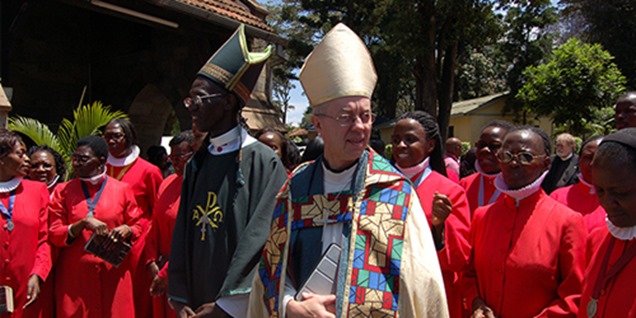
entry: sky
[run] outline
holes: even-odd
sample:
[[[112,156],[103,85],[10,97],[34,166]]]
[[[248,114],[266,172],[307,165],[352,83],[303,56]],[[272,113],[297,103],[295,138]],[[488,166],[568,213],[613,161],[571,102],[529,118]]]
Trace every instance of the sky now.
[[[301,85],[299,81],[293,81],[296,88],[292,90],[291,94],[290,105],[294,106],[294,110],[289,110],[287,116],[287,121],[286,121],[289,125],[298,126],[303,117],[304,112],[305,112],[309,104],[307,99],[302,90]]]

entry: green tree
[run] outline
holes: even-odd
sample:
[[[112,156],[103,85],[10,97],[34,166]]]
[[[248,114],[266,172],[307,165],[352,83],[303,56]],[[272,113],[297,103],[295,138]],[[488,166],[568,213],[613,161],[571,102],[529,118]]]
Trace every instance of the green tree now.
[[[467,50],[464,55],[460,56],[461,63],[458,70],[457,83],[457,92],[456,94],[457,100],[465,100],[503,92],[507,90],[507,72],[506,68],[507,64],[503,55],[498,49],[496,45],[490,45],[483,48],[481,51],[473,49]]]
[[[603,108],[611,107],[618,97],[625,89],[626,80],[617,67],[612,61],[613,57],[598,44],[589,45],[573,37],[554,51],[551,59],[546,63],[536,66],[530,66],[522,74],[528,80],[521,88],[516,96],[527,108],[532,109],[537,115],[550,115],[557,126],[566,125],[570,133],[580,136],[587,136],[607,123],[607,118],[596,117],[603,113]]]
[[[343,22],[361,36],[369,48],[374,60],[379,80],[374,99],[375,111],[389,117],[395,116],[397,107],[412,100],[415,108],[425,110],[436,116],[444,135],[450,118],[450,112],[455,90],[455,79],[458,63],[458,56],[468,47],[477,48],[496,39],[499,33],[499,22],[494,14],[492,1],[482,0],[469,1],[455,0],[442,1],[424,0],[284,0],[282,12],[293,11],[296,15],[290,15],[285,19],[294,23],[299,23],[309,30],[319,30],[305,42],[311,46],[326,31],[339,22]]]
[[[299,127],[307,129],[308,128],[312,125],[311,119],[313,110],[311,106],[308,106],[303,115],[303,117],[300,122]]]
[[[582,39],[591,43],[599,43],[615,57],[615,62],[621,71],[627,78],[630,87],[636,87],[636,59],[634,53],[634,48],[636,44],[636,1],[632,0],[560,0],[564,7],[563,15],[568,18],[573,17],[577,18],[582,18],[583,22],[573,26],[581,29],[572,31],[586,36]]]
[[[298,79],[295,72],[302,64],[305,55],[309,54],[312,48],[312,39],[317,30],[306,27],[296,19],[299,12],[299,8],[294,6],[288,6],[274,5],[270,3],[266,5],[270,13],[267,18],[268,24],[275,30],[277,34],[287,40],[287,45],[284,49],[285,59],[273,69],[273,79],[272,83],[273,97],[273,102],[282,114],[284,124],[287,124],[287,114],[289,110],[293,110],[295,106],[290,104],[292,90],[297,87],[296,83]]]
[[[529,124],[528,116],[533,114],[532,109],[525,108],[523,103],[514,98],[526,80],[523,75],[523,71],[530,66],[535,66],[542,62],[545,56],[552,52],[552,35],[549,31],[549,27],[557,21],[557,11],[550,0],[538,0],[536,1],[502,1],[501,9],[505,11],[504,23],[505,33],[500,45],[501,52],[504,56],[504,60],[508,63],[507,82],[511,97],[507,101],[506,110],[515,115],[517,121],[523,124]]]
[[[127,118],[126,114],[120,111],[111,111],[109,106],[104,106],[100,101],[96,101],[91,104],[80,106],[73,112],[73,121],[64,118],[56,134],[51,131],[47,125],[40,122],[36,119],[18,116],[9,118],[9,129],[20,133],[31,139],[36,145],[46,145],[57,151],[64,157],[67,168],[67,176],[62,176],[66,178],[72,174],[72,168],[70,157],[76,147],[77,140],[86,136],[100,134],[100,128],[106,125],[111,119],[118,118]]]

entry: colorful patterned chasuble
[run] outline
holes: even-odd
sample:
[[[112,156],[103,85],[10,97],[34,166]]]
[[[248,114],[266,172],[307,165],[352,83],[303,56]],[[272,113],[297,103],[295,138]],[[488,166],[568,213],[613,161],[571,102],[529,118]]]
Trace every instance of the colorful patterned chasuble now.
[[[406,218],[413,191],[412,185],[402,176],[383,158],[371,152],[365,152],[360,161],[354,180],[359,179],[364,181],[354,195],[352,191],[348,191],[326,195],[320,194],[297,196],[295,192],[289,201],[290,188],[295,185],[310,181],[295,177],[283,187],[277,199],[270,235],[264,249],[259,269],[259,275],[265,289],[263,301],[271,317],[279,317],[280,313],[279,307],[286,273],[294,266],[293,257],[289,258],[290,240],[293,232],[306,228],[321,227],[328,223],[345,222],[345,233],[348,228],[353,235],[344,234],[340,271],[338,279],[338,302],[336,317],[398,317],[398,307],[401,258]],[[295,176],[302,177],[302,171],[312,164],[297,169]],[[320,162],[315,162],[316,169],[321,169]],[[292,212],[292,220],[288,219],[288,211]],[[288,257],[290,265],[281,261]]]

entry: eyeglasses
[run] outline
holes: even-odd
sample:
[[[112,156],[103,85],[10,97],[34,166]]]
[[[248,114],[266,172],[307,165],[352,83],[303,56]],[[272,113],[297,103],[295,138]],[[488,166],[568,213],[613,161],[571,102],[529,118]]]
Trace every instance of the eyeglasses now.
[[[185,153],[178,153],[170,154],[167,158],[171,161],[184,160],[189,159],[189,157],[194,153],[192,152],[189,152]]]
[[[341,127],[349,127],[354,125],[358,117],[363,124],[372,124],[375,120],[375,113],[367,112],[360,115],[356,115],[349,113],[343,113],[337,116],[332,116],[325,114],[315,114],[315,116],[329,118],[339,123]]]
[[[216,93],[214,94],[213,94],[201,96],[198,95],[193,98],[189,97],[186,97],[183,101],[183,103],[186,109],[188,109],[194,105],[198,107],[204,106],[203,105],[203,101],[208,99],[222,97],[226,95],[227,94],[221,93]]]
[[[103,138],[107,141],[113,139],[111,140],[119,141],[125,138],[125,134],[119,133],[111,133],[113,134],[108,133],[103,135]]]
[[[477,150],[478,151],[484,148],[487,148],[490,152],[494,154],[501,148],[502,144],[496,143],[498,144],[489,144],[478,142],[475,146]]]
[[[497,154],[497,158],[499,162],[504,164],[508,164],[514,160],[518,161],[522,165],[530,165],[533,160],[538,157],[544,157],[547,155],[534,155],[529,152],[522,152],[515,154],[510,153],[512,152],[506,151],[499,151]]]

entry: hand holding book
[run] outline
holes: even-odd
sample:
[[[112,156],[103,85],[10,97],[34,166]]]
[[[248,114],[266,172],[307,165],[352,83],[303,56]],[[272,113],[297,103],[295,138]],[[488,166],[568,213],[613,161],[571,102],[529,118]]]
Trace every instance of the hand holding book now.
[[[108,226],[103,222],[96,218],[91,216],[86,216],[82,221],[83,228],[85,228],[99,235],[107,235],[108,233]]]
[[[91,253],[116,267],[121,264],[131,249],[131,245],[125,241],[119,231],[111,231],[110,235],[100,235],[95,231],[85,246],[85,250]]]

